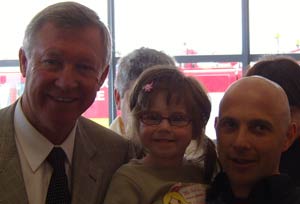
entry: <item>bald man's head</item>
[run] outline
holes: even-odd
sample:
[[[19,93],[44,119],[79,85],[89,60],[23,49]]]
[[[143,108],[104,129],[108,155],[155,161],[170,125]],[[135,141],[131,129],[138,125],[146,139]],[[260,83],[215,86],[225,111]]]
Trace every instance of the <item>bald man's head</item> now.
[[[253,186],[262,178],[279,173],[279,165],[281,154],[284,151],[290,146],[296,134],[295,125],[291,125],[290,113],[287,96],[281,87],[273,82],[261,77],[253,76],[240,79],[229,87],[220,103],[219,114],[215,124],[217,139],[217,147],[221,164],[228,176],[233,190],[236,196],[243,197],[247,197]]]
[[[239,80],[232,84],[226,91],[220,103],[219,111],[219,115],[221,115],[224,108],[225,110],[227,106],[232,104],[232,100],[242,102],[245,109],[247,103],[243,103],[243,101],[249,102],[252,101],[262,107],[266,107],[268,109],[281,119],[283,123],[286,127],[290,121],[290,109],[287,97],[284,90],[277,84],[265,78],[258,76],[253,76],[249,77],[246,77]]]

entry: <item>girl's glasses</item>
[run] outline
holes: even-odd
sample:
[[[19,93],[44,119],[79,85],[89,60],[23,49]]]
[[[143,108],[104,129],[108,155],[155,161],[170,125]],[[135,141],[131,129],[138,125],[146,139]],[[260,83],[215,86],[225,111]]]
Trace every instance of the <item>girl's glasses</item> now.
[[[164,119],[168,120],[169,124],[172,126],[183,127],[188,125],[191,121],[191,119],[184,114],[180,113],[174,113],[169,116],[170,117],[165,117],[155,112],[145,112],[140,115],[140,121],[146,125],[159,125]]]

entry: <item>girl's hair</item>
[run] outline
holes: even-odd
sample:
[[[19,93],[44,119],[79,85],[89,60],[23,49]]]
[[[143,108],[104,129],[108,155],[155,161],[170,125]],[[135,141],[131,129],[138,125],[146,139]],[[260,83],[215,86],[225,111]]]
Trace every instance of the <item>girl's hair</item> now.
[[[204,171],[207,169],[211,169],[216,163],[216,154],[215,147],[210,140],[208,143],[209,138],[205,136],[205,128],[210,116],[211,108],[211,104],[207,94],[203,87],[195,78],[186,76],[176,67],[167,65],[158,65],[144,71],[136,81],[131,91],[129,105],[131,113],[131,118],[129,119],[129,123],[126,134],[131,136],[133,141],[139,145],[141,145],[139,139],[139,131],[140,125],[139,118],[141,113],[149,109],[158,94],[162,92],[165,96],[166,102],[168,105],[172,103],[179,104],[184,104],[188,115],[191,120],[192,128],[192,138],[197,141],[198,147],[203,146],[204,153],[202,157],[205,167]]]

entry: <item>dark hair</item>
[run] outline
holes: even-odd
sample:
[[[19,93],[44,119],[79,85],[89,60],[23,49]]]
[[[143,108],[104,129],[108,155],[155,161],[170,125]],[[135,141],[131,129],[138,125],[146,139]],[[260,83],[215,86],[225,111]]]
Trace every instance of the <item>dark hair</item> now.
[[[277,83],[282,87],[287,95],[290,106],[300,107],[300,67],[298,63],[293,59],[288,57],[280,56],[269,56],[262,59],[248,69],[245,76],[259,75]]]
[[[215,148],[210,139],[205,134],[205,128],[210,116],[211,108],[211,104],[207,93],[201,84],[195,78],[186,76],[175,66],[159,65],[144,71],[137,80],[131,92],[129,105],[131,112],[131,120],[129,120],[132,124],[127,126],[131,128],[127,133],[133,137],[132,139],[139,144],[139,118],[140,114],[151,106],[158,93],[164,93],[166,97],[166,104],[175,103],[184,103],[188,115],[190,116],[192,125],[192,137],[197,141],[198,147],[203,145],[204,152],[201,158],[204,162],[204,171],[208,178],[208,182],[211,178],[213,170],[216,164],[216,153]],[[149,91],[145,91],[144,88],[146,84],[152,84],[152,89]]]

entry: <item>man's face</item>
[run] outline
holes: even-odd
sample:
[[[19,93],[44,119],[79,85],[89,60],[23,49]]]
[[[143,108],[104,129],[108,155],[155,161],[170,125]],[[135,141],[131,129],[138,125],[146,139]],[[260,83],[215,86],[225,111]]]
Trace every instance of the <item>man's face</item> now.
[[[36,36],[31,56],[27,56],[23,50],[20,50],[21,73],[26,79],[25,90],[22,99],[22,107],[26,116],[33,125],[40,131],[53,130],[58,125],[72,127],[75,123],[77,119],[93,102],[97,92],[105,79],[107,72],[107,66],[104,65],[103,54],[104,50],[100,32],[97,27],[88,27],[76,29],[65,29],[59,28],[51,23],[46,23],[40,30]]]
[[[229,178],[233,188],[246,187],[251,188],[259,180],[264,177],[279,173],[278,168],[281,152],[287,148],[287,139],[288,123],[282,116],[282,109],[279,102],[274,98],[274,94],[269,95],[262,90],[262,94],[259,91],[251,90],[249,86],[248,91],[243,90],[232,93],[226,97],[220,107],[220,113],[216,125],[219,158],[222,166]]]

